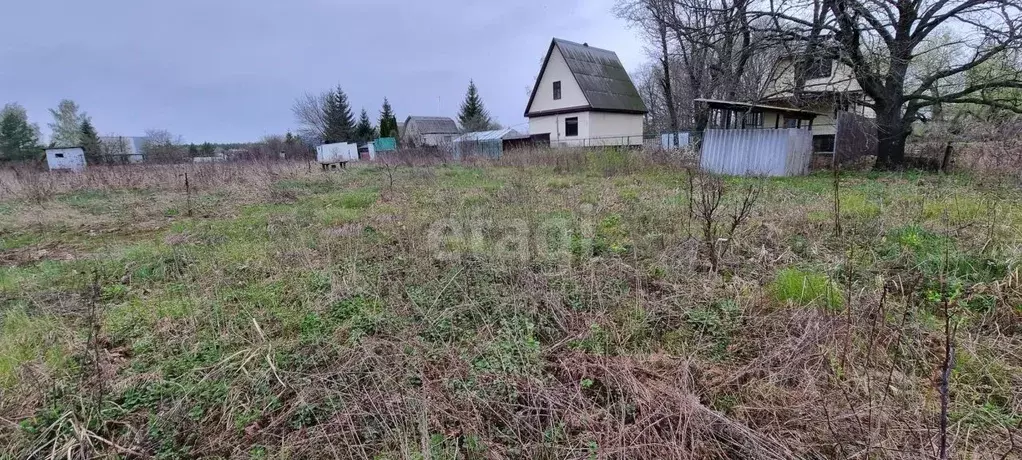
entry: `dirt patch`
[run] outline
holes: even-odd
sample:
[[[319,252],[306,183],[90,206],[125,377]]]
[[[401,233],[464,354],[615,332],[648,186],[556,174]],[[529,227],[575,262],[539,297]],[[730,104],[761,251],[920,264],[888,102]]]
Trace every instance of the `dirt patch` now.
[[[23,247],[0,252],[0,265],[7,266],[21,266],[35,263],[46,260],[61,261],[70,261],[79,258],[74,248],[55,242]]]

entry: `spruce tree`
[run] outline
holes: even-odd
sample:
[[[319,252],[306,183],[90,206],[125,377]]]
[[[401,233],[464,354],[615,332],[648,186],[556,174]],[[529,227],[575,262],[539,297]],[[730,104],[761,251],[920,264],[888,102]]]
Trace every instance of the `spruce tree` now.
[[[485,108],[476,87],[471,79],[465,99],[461,105],[458,120],[463,131],[467,132],[484,131],[490,129],[493,125],[488,113]]]
[[[362,108],[359,121],[355,129],[355,136],[358,143],[365,143],[374,139],[376,135],[376,129],[370,120],[366,110]]]
[[[39,157],[42,149],[39,143],[38,127],[28,123],[27,112],[20,104],[12,103],[4,106],[0,113],[0,159],[7,160],[25,160]]]
[[[381,137],[399,137],[397,119],[387,98],[385,97],[381,111],[379,123],[379,133]]]
[[[324,134],[324,143],[328,144],[342,142],[351,142],[354,138],[354,133],[355,123],[347,97],[342,89],[339,85],[335,91],[330,92],[326,98],[324,111],[326,122],[326,128]]]
[[[102,147],[96,130],[92,124],[90,118],[85,116],[80,126],[79,143],[84,152],[87,164],[99,164],[102,160]]]

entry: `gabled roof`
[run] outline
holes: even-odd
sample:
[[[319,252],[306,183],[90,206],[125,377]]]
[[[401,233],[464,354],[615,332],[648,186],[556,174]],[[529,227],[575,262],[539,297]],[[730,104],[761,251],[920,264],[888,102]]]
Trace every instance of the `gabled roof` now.
[[[456,134],[460,132],[454,120],[447,117],[419,116],[408,116],[405,122],[405,130],[414,123],[417,134]]]
[[[524,115],[528,117],[532,104],[553,51],[557,47],[588,102],[588,106],[571,109],[640,114],[647,113],[647,109],[638,91],[618,57],[613,51],[598,48],[561,39],[554,38],[548,50]]]

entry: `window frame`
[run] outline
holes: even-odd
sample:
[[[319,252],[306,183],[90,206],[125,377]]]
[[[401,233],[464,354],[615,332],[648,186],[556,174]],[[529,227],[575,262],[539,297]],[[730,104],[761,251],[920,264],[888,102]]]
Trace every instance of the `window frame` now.
[[[564,119],[564,125],[565,137],[579,137],[579,117],[568,117]],[[573,122],[574,134],[571,134],[568,127],[573,125],[569,122]]]
[[[64,158],[64,154],[62,153],[56,153],[54,154],[55,158]]]
[[[561,81],[554,81],[552,85],[553,94],[553,100],[562,100],[562,86]]]
[[[834,153],[836,149],[836,135],[832,134],[828,134],[826,135],[814,135],[812,140],[813,150],[814,153]],[[829,145],[831,150],[819,149],[817,148],[822,145],[823,146]]]

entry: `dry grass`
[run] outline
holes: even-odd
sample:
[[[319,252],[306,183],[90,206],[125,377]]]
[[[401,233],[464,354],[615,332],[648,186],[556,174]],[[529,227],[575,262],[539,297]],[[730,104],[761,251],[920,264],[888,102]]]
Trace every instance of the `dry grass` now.
[[[180,164],[175,165],[117,166],[102,166],[90,167],[81,173],[63,172],[42,172],[29,168],[11,168],[0,170],[0,200],[22,199],[37,202],[47,201],[58,195],[81,190],[126,190],[183,191],[185,187],[184,176],[188,175],[190,186],[197,190],[209,190],[225,187],[265,186],[272,182],[306,173],[313,165],[309,162],[264,161],[260,162]]]
[[[644,153],[541,151],[455,166],[446,159],[406,160],[327,173],[296,164],[186,166],[196,185],[193,218],[181,212],[187,198],[173,168],[96,170],[93,178],[50,178],[41,202],[15,183],[0,204],[0,259],[13,265],[0,272],[0,315],[13,331],[0,338],[0,350],[19,351],[0,383],[0,448],[18,457],[465,458],[932,458],[936,449],[939,407],[935,381],[943,357],[940,295],[952,294],[957,348],[951,387],[951,447],[956,458],[1019,458],[1022,454],[1022,290],[1017,267],[1022,255],[1022,211],[1013,181],[913,174],[847,175],[842,186],[843,237],[833,238],[830,176],[767,180],[746,221],[715,246],[717,269],[711,269],[697,218],[689,212],[689,176],[675,161]],[[564,253],[543,253],[545,223],[566,221],[570,234]],[[721,211],[740,209],[747,180],[720,180]],[[88,342],[88,282],[99,274],[99,337]],[[454,256],[441,258],[429,231],[440,220],[454,228],[442,238]],[[498,242],[514,241],[515,225],[526,229],[528,253],[501,250]],[[787,295],[802,278],[813,294]]]

